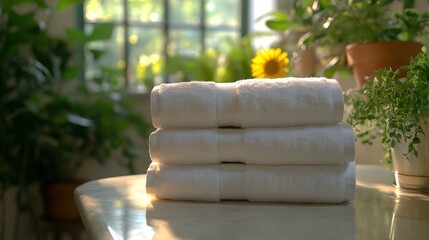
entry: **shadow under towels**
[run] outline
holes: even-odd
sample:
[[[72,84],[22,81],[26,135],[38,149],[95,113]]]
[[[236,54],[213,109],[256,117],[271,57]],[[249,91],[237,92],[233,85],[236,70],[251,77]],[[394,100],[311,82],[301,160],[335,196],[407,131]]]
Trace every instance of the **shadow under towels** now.
[[[330,124],[342,121],[344,104],[342,91],[340,86],[336,80],[321,78],[284,78],[280,79],[259,79],[243,80],[232,83],[196,82],[184,82],[169,84],[162,84],[153,88],[151,96],[152,123],[157,128],[192,128],[235,127],[276,127]]]
[[[209,201],[232,200],[246,200],[258,202],[290,202],[313,203],[340,203],[354,199],[355,183],[355,164],[352,162],[338,165],[293,165],[271,166],[261,166],[242,164],[189,165],[173,165],[152,163],[148,170],[146,187],[148,193],[162,199]]]

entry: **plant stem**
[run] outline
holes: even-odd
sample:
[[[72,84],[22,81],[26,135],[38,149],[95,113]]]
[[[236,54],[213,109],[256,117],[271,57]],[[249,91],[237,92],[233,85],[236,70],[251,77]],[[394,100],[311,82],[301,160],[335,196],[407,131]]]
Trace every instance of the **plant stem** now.
[[[20,221],[21,210],[26,208],[23,208],[23,202],[25,201],[22,201],[23,195],[26,190],[26,169],[26,160],[29,156],[29,153],[28,144],[24,144],[22,148],[20,162],[20,169],[21,167],[22,171],[20,174],[18,189],[16,196],[16,211],[16,217],[14,235],[14,239],[17,240],[19,239],[19,235]]]
[[[5,212],[6,208],[5,197],[5,189],[3,183],[4,183],[2,178],[0,185],[1,183],[0,189],[0,193],[1,209],[0,226],[0,239],[3,240],[5,239]]]
[[[34,211],[34,209],[30,199],[32,199],[30,196],[29,191],[26,187],[24,193],[25,195],[26,193],[24,200],[25,198],[25,205],[28,206],[28,212],[33,223],[33,229],[36,235],[36,239],[39,240],[43,239],[42,238],[42,237],[38,222],[38,219]]]
[[[5,82],[6,82],[6,74],[4,70],[5,69],[3,61],[1,61],[0,72],[0,88],[1,86],[0,95],[0,140],[0,166],[6,166],[6,153],[7,149],[4,145],[6,144],[5,135],[6,137],[6,120],[4,116],[6,116],[4,102],[3,98],[5,98],[5,94],[7,90]],[[1,214],[0,219],[0,239],[3,240],[5,239],[5,218],[6,212],[5,214],[6,207],[5,198],[5,194],[6,186],[5,188],[7,178],[2,174],[0,182],[1,185],[0,188]],[[5,38],[4,34],[0,34],[0,51],[0,56],[2,56],[1,60],[3,60],[4,52],[4,46]],[[4,16],[3,12],[0,16],[0,32],[3,32],[3,29],[5,29],[5,24]],[[3,1],[0,5],[0,9],[4,8],[3,7]]]
[[[21,212],[19,208],[19,206],[17,206],[16,209],[15,223],[14,230],[13,239],[15,240],[19,240],[19,234],[20,222],[20,218]],[[19,189],[18,191],[20,191]]]

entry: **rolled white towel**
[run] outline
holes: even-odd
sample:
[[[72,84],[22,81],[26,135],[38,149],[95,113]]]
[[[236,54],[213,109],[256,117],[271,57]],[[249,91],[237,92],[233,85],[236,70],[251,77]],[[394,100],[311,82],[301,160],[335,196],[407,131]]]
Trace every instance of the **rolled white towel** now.
[[[355,163],[336,165],[303,165],[261,166],[240,164],[194,165],[173,165],[152,163],[149,168],[147,174],[146,189],[148,194],[151,194],[160,199],[207,201],[234,200],[246,200],[258,202],[290,202],[313,203],[338,203],[353,200],[355,187]]]
[[[348,125],[340,123],[335,125],[281,128],[262,128],[228,129],[211,128],[207,129],[158,129],[150,135],[149,148],[152,161],[160,163],[179,164],[214,164],[232,162],[267,165],[300,164],[337,164],[346,163],[354,160],[354,145],[355,141],[353,131]]]
[[[151,96],[152,123],[157,128],[206,128],[232,126],[245,128],[250,127],[275,127],[298,126],[317,124],[332,124],[342,121],[344,104],[341,87],[336,80],[321,78],[282,78],[280,79],[257,79],[243,80],[232,83],[225,83],[203,82],[199,81],[162,84],[153,88]]]

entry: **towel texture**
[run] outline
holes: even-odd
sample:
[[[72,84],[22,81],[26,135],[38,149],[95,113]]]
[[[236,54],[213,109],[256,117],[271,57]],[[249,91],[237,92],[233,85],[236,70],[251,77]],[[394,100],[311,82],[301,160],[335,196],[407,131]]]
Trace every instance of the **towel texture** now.
[[[258,128],[236,129],[159,129],[150,135],[149,148],[152,161],[160,163],[179,164],[213,164],[231,162],[238,162],[250,164],[265,165],[306,164],[339,164],[354,161],[354,132],[346,123],[325,126],[314,126],[290,128]]]
[[[352,200],[354,196],[355,184],[355,164],[352,162],[339,165],[294,165],[272,166],[260,166],[241,164],[193,165],[173,165],[152,163],[148,169],[146,185],[147,192],[161,199],[208,201],[233,200],[246,200],[258,202],[290,202],[313,203],[338,203]]]
[[[234,83],[188,82],[162,84],[153,88],[151,98],[152,123],[157,128],[206,128],[232,126],[245,128],[250,127],[276,127],[331,124],[341,122],[343,117],[343,97],[341,88],[337,81],[324,78],[285,78],[281,79],[255,79],[238,81]]]

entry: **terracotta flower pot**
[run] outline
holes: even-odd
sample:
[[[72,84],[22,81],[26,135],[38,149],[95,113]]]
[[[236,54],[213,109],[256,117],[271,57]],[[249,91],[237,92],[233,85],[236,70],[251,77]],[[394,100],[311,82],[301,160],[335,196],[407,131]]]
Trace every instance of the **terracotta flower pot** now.
[[[298,77],[307,77],[311,76],[316,73],[319,62],[319,60],[317,57],[313,48],[308,48],[303,51],[299,52],[298,55],[294,60],[295,60],[295,64],[294,68],[295,74]]]
[[[421,52],[422,44],[417,42],[407,41],[390,41],[386,42],[374,42],[362,44],[350,44],[346,46],[346,52],[348,64],[352,68],[357,87],[363,86],[368,77],[372,76],[375,70],[386,68],[391,68],[395,70],[405,65],[409,64],[411,59]]]
[[[75,188],[84,183],[84,181],[73,181],[75,182],[55,183],[45,184],[41,186],[41,192],[44,209],[45,217],[51,220],[74,220],[81,219],[77,208],[75,205],[73,194]]]
[[[406,191],[419,192],[429,192],[429,140],[427,136],[429,132],[429,124],[425,125],[422,125],[423,131],[427,134],[424,136],[420,136],[420,143],[417,145],[418,157],[410,156],[408,160],[404,155],[407,151],[409,145],[405,142],[399,144],[394,148],[392,150],[392,159],[396,181],[397,186],[401,189]]]

